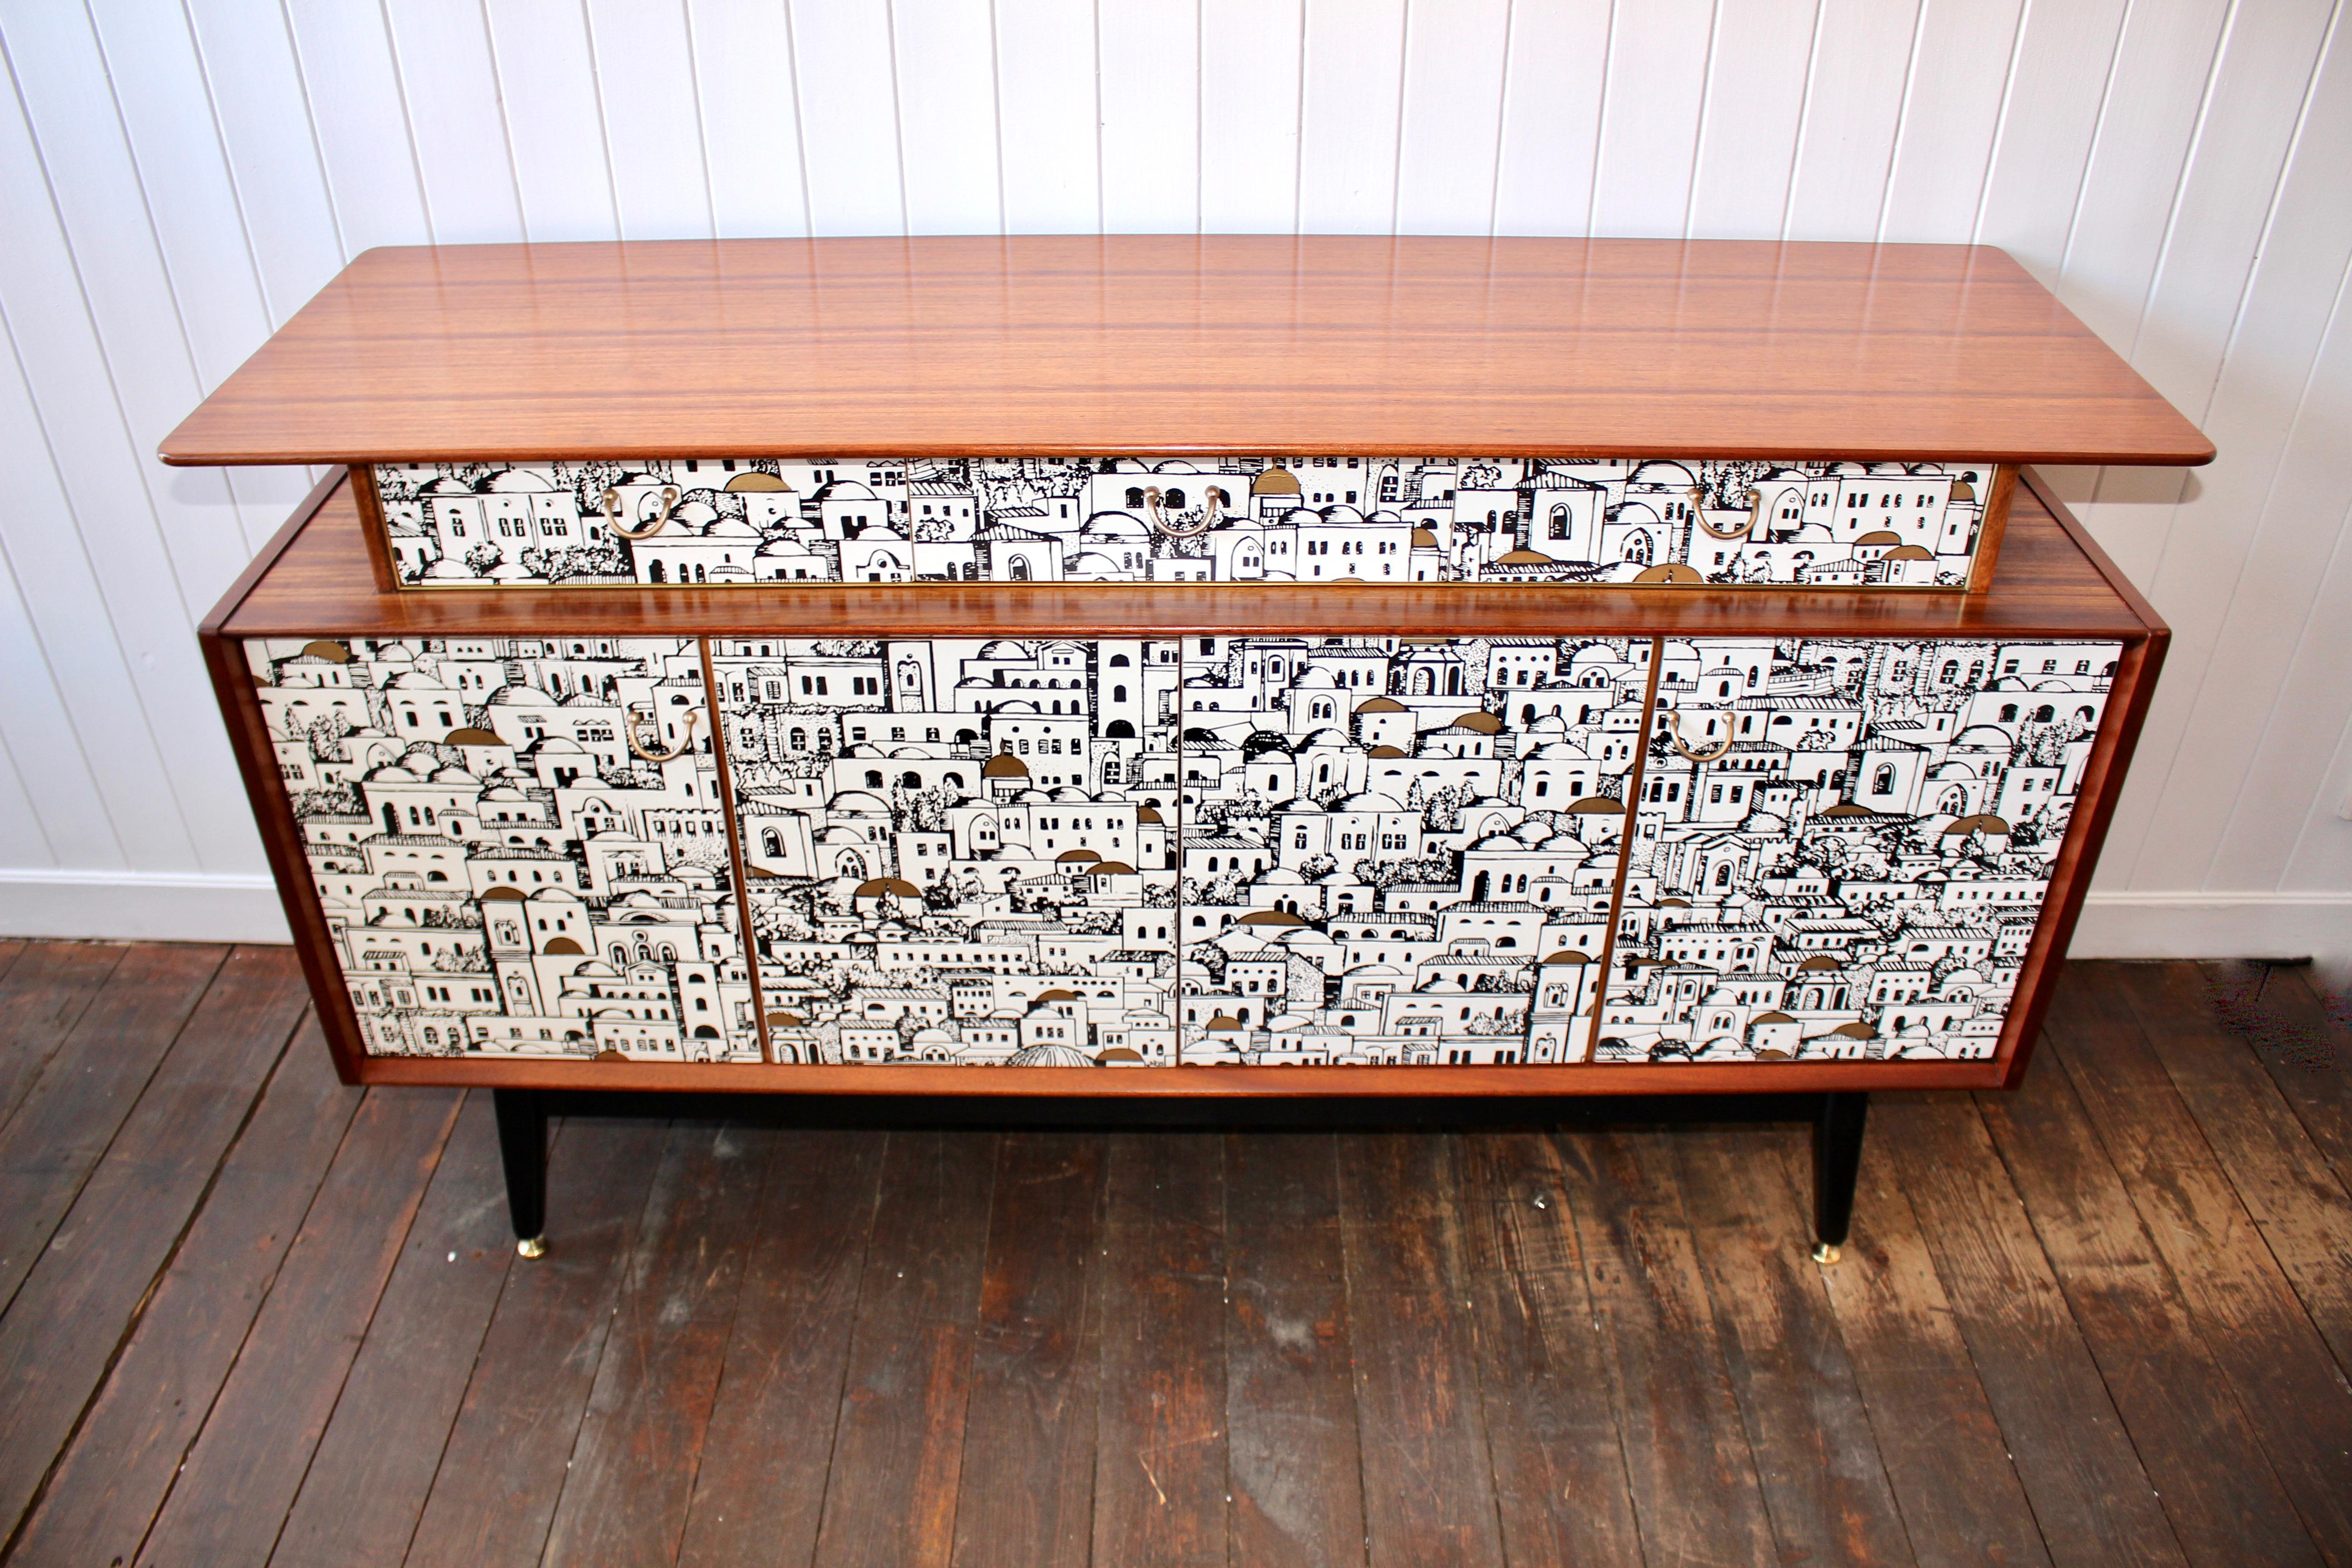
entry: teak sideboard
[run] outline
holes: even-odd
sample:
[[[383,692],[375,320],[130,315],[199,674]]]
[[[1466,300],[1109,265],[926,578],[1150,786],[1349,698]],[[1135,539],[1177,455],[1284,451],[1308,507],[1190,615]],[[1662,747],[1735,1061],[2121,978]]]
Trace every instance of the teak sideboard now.
[[[540,1249],[546,1090],[681,1090],[1047,1100],[1074,1110],[1140,1096],[1244,1104],[1665,1093],[1804,1096],[1816,1122],[1817,1257],[1843,1241],[1868,1092],[2019,1083],[2162,660],[2167,629],[2027,465],[2207,462],[2211,446],[2005,255],[1985,247],[1669,242],[1142,237],[427,247],[362,255],[166,440],[170,463],[321,463],[334,469],[205,621],[201,639],[336,1061],[346,1081],[496,1089],[519,1246]]]

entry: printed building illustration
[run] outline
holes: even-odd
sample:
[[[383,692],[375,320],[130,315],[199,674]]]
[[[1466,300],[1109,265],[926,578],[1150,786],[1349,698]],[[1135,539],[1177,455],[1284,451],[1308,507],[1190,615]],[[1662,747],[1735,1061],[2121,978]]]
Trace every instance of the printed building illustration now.
[[[372,1049],[761,1060],[835,1065],[1409,1066],[1985,1057],[1995,1049],[2121,656],[2114,643],[1504,637],[1439,639],[1255,635],[1157,639],[559,639],[254,645],[253,668],[320,900]]]
[[[1964,585],[1977,544],[1991,465],[1714,462],[1675,460],[1288,457],[1266,458],[750,459],[551,463],[533,468],[382,464],[374,469],[394,568],[408,585],[899,584],[929,582],[1620,583],[1668,580],[1842,587]]]
[[[759,980],[772,1054],[779,1062],[1172,1066],[1176,1059],[1175,644],[1142,641],[811,641],[720,638],[710,645],[743,854]]]
[[[247,655],[281,777],[299,819],[310,876],[371,1054],[616,1055],[667,1061],[760,1060],[698,649],[694,639],[485,638],[471,641],[247,643]]]

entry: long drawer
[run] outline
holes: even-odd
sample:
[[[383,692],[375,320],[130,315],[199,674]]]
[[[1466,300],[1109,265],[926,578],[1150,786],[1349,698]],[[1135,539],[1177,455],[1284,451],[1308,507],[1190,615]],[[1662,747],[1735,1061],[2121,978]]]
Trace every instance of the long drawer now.
[[[2099,735],[2122,645],[2109,640],[1373,637],[1269,633],[1127,639],[484,637],[247,640],[242,645],[332,954],[368,1054],[877,1066],[1444,1066],[1987,1058],[1998,1054]]]
[[[1312,456],[1239,459],[1149,458],[569,460],[520,466],[383,463],[373,468],[381,570],[397,585],[420,589],[1011,582],[1801,585],[1834,590],[1965,589],[1988,578],[2008,484],[1992,462],[1948,463]]]

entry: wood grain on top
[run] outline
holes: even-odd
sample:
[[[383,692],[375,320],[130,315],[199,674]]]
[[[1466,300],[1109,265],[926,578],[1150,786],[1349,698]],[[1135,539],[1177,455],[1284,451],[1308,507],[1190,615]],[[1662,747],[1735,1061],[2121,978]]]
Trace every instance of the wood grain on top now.
[[[1141,236],[697,241],[382,248],[361,255],[163,443],[171,464],[538,459],[573,456],[1098,455],[1114,453],[1724,456],[2194,464],[2212,457],[2205,437],[2006,254],[1989,247],[1428,237]]]
[[[2033,489],[2018,488],[2003,546],[2003,573],[1987,592],[1967,594],[1873,594],[1801,588],[1609,588],[1456,584],[1344,587],[1244,584],[786,584],[774,587],[552,588],[457,594],[381,593],[371,573],[364,524],[347,479],[316,492],[206,620],[228,637],[350,636],[391,638],[481,635],[727,636],[793,629],[793,636],[1172,636],[1298,627],[1333,636],[1772,636],[1969,637],[2144,636],[2161,627],[2075,526],[2061,521]]]

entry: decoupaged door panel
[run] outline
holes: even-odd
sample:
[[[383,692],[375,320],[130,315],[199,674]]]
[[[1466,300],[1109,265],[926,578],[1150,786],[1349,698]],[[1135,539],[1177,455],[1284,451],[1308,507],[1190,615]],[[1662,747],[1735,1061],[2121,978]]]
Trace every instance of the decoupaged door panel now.
[[[781,1065],[1174,1066],[1177,929],[1175,690],[1181,666],[1172,641],[1033,639],[826,640],[730,637],[709,643],[742,857],[768,1053]]]
[[[693,638],[250,639],[243,648],[332,952],[369,1055],[570,1057],[665,1062],[758,1061],[759,1048],[698,645]]]
[[[2115,642],[1904,641],[1799,637],[1664,643],[1656,708],[1637,788],[1631,868],[1616,924],[1593,1056],[1599,1062],[1834,1059],[1987,1059],[1995,1054],[2107,704],[2122,648]]]
[[[1642,638],[1347,639],[1312,636],[1252,635],[1186,640],[1182,704],[1184,981],[1179,1013],[1184,1061],[1225,1065],[1421,1066],[1564,1063],[1582,1058],[1597,994],[1654,642]]]
[[[1743,1060],[1982,1058],[1995,1052],[2120,657],[2116,643],[1501,637],[1460,639],[1255,634],[1160,639],[488,638],[247,642],[247,658],[330,939],[369,1055],[535,1055],[806,1065],[1477,1066]]]

